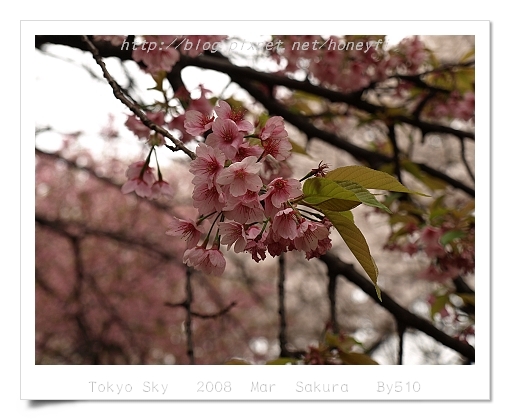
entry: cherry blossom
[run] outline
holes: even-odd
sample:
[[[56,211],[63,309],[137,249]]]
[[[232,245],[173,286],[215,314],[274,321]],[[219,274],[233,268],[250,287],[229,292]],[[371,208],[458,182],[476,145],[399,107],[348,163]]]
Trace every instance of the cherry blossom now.
[[[222,253],[216,248],[206,249],[201,246],[196,246],[196,247],[188,249],[184,252],[183,258],[183,262],[189,266],[213,275],[219,276],[223,274],[226,266],[226,261]]]
[[[243,133],[239,130],[237,125],[232,120],[217,118],[212,125],[213,132],[207,136],[206,143],[214,148],[218,148],[223,151],[227,159],[233,159],[236,155],[239,147],[243,140]]]
[[[229,191],[232,196],[237,197],[244,195],[248,191],[259,192],[263,184],[261,179],[258,173],[262,167],[262,163],[257,163],[257,158],[253,156],[249,156],[242,161],[234,163],[220,173],[217,178],[218,184],[224,185],[228,185]]]
[[[269,183],[266,193],[260,196],[260,200],[264,200],[265,206],[265,212],[268,217],[274,217],[281,208],[282,204],[291,199],[298,197],[302,194],[301,187],[301,183],[296,179],[288,178],[290,179],[285,179],[280,176]]]
[[[272,227],[272,232],[281,238],[288,239],[292,239],[296,238],[298,234],[297,227],[297,217],[294,209],[288,208],[278,212],[275,216],[273,220]]]
[[[213,116],[207,116],[200,112],[195,110],[191,110],[186,112],[185,116],[184,127],[186,131],[190,134],[194,136],[199,136],[212,127]]]
[[[200,143],[197,147],[195,152],[197,157],[193,162],[191,162],[189,171],[196,176],[195,177],[192,182],[196,185],[206,182],[209,188],[216,182],[216,178],[223,170],[225,162],[225,155],[219,150],[211,147],[204,143]]]
[[[244,251],[247,243],[247,237],[242,224],[235,222],[220,222],[218,225],[220,236],[221,234],[221,243],[227,246],[227,250],[231,248],[235,244],[234,248],[234,252],[238,253]]]
[[[181,238],[186,240],[187,249],[195,247],[200,239],[201,234],[205,233],[202,225],[197,226],[196,222],[190,219],[180,219],[174,216],[168,227],[169,228],[166,232],[167,235],[174,236],[180,236]]]
[[[220,119],[228,119],[233,121],[237,126],[239,130],[248,134],[252,133],[254,128],[252,123],[244,119],[244,113],[241,111],[233,111],[228,103],[224,101],[220,100],[217,105],[215,109],[216,113]]]
[[[143,160],[130,165],[126,171],[126,176],[128,180],[121,188],[122,193],[127,194],[134,191],[139,197],[151,197],[153,193],[151,188],[156,180],[152,172],[153,170]]]
[[[163,196],[170,198],[174,195],[174,190],[166,181],[160,180],[155,182],[154,183],[151,188],[151,194],[150,198],[155,200]]]

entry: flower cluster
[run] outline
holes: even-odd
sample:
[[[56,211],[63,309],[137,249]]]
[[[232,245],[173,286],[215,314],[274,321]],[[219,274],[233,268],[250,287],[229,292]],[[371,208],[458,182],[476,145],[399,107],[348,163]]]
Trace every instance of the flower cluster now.
[[[173,196],[173,188],[166,182],[162,178],[160,173],[158,181],[153,173],[153,168],[149,167],[147,161],[138,161],[129,166],[126,172],[126,176],[128,180],[121,188],[122,193],[127,194],[131,192],[135,192],[139,196],[143,198],[156,199],[160,198],[162,195],[169,197]]]
[[[157,75],[160,71],[170,72],[174,66],[180,59],[181,54],[187,55],[193,57],[197,56],[226,38],[226,36],[187,36],[163,35],[145,35],[142,42],[135,44],[132,55],[133,59],[144,64],[147,72],[153,75]]]
[[[302,195],[300,180],[289,177],[285,161],[291,154],[292,147],[282,117],[275,116],[268,119],[263,126],[254,127],[252,123],[244,118],[244,113],[232,110],[228,102],[220,101],[214,109],[217,117],[194,110],[186,111],[184,125],[187,132],[194,136],[205,135],[205,140],[196,147],[196,158],[190,165],[190,171],[193,175],[193,205],[200,214],[197,222],[175,218],[166,234],[186,238],[187,248],[184,254],[184,262],[188,265],[219,276],[225,268],[225,260],[220,249],[221,244],[237,253],[248,252],[256,262],[266,259],[266,252],[274,257],[291,250],[305,251],[307,258],[318,257],[332,247],[329,232],[332,225],[326,219],[318,221],[303,216],[295,205]],[[214,220],[203,242],[198,246],[202,222],[207,219]]]
[[[444,283],[460,275],[474,272],[474,225],[459,231],[457,227],[448,223],[444,223],[438,227],[426,225],[419,229],[416,225],[411,224],[405,227],[408,235],[402,243],[390,243],[387,248],[393,250],[398,250],[413,255],[423,251],[431,261],[427,267],[417,274],[419,278],[433,282]]]
[[[386,80],[390,75],[403,74],[416,74],[428,60],[430,54],[423,43],[418,37],[406,38],[392,49],[383,48],[384,39],[380,37],[364,37],[348,36],[340,38],[336,36],[324,37],[307,35],[309,36],[274,36],[272,41],[281,40],[289,47],[281,49],[272,49],[273,58],[284,66],[284,71],[292,73],[298,70],[305,70],[311,78],[316,80],[322,85],[344,92],[358,91],[368,87],[371,83]]]

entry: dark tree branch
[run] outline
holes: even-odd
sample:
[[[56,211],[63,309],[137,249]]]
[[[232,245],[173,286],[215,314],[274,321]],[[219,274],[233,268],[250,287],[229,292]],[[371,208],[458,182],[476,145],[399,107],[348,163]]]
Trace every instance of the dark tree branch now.
[[[194,66],[219,71],[234,77],[260,82],[269,86],[284,86],[288,88],[310,93],[324,98],[334,103],[341,102],[372,114],[383,114],[387,108],[372,104],[361,99],[359,94],[347,94],[327,89],[320,86],[311,84],[308,80],[300,81],[283,76],[269,73],[260,72],[248,67],[242,67],[232,64],[224,57],[217,53],[213,54],[205,54],[197,57],[181,56],[182,66]],[[465,137],[474,141],[474,133],[456,129],[446,126],[426,122],[412,117],[400,116],[397,120],[421,129],[424,134],[431,133],[440,133],[453,135],[462,141]],[[86,45],[81,41],[79,36],[36,36],[35,48],[42,48],[46,43],[66,45],[83,50],[87,50]],[[101,44],[101,57],[116,57],[122,60],[130,60],[132,52],[130,48],[117,47]]]
[[[399,340],[398,339],[399,344],[398,353],[398,365],[403,365],[403,358],[404,340],[404,336],[406,328],[405,324],[401,323],[400,321],[396,320]]]
[[[286,329],[285,298],[285,259],[283,254],[278,257],[278,303],[279,325],[279,333],[280,353],[280,357],[289,357],[289,353],[287,348]]]
[[[307,81],[303,82],[274,74],[259,72],[250,68],[236,66],[232,64],[225,58],[216,53],[216,56],[206,55],[195,57],[182,56],[180,64],[183,68],[187,66],[195,66],[224,72],[230,76],[232,80],[248,92],[266,108],[270,113],[281,116],[306,134],[310,138],[318,138],[338,148],[346,151],[360,161],[365,161],[373,168],[377,169],[380,165],[391,161],[391,157],[372,152],[356,146],[345,139],[317,128],[300,115],[294,114],[270,97],[265,95],[257,85],[251,82],[254,80],[262,83],[269,87],[279,85],[317,95],[334,102],[344,103],[373,114],[377,113],[384,114],[386,108],[371,104],[361,99],[356,95],[337,92],[318,86],[314,85]],[[411,117],[400,116],[393,120],[403,122],[419,128],[424,136],[430,133],[437,133],[450,134],[461,140],[465,138],[474,139],[474,134],[472,133],[422,121]],[[79,36],[36,36],[36,47],[40,48],[49,43],[59,44],[87,50],[86,46]],[[419,165],[423,171],[437,178],[442,180],[474,197],[474,189],[421,162]],[[131,50],[109,45],[101,45],[101,56],[106,57],[116,57],[122,60],[131,60]]]
[[[393,148],[393,156],[394,172],[398,179],[401,184],[402,182],[402,178],[400,164],[400,150],[398,146],[396,137],[395,128],[395,124],[388,124],[388,135]]]
[[[239,80],[234,78],[233,80],[249,93],[252,97],[262,104],[267,109],[270,114],[282,116],[287,121],[303,132],[309,138],[318,138],[333,146],[346,151],[358,160],[363,162],[367,162],[372,168],[377,169],[384,163],[391,163],[393,158],[385,155],[362,148],[353,144],[346,139],[335,134],[320,129],[301,116],[290,111],[275,100],[270,98],[256,85],[248,81]],[[474,189],[457,180],[450,177],[444,173],[428,166],[423,163],[416,163],[423,171],[433,176],[446,182],[452,186],[461,190],[474,197],[475,194]]]
[[[192,326],[192,321],[191,306],[193,299],[192,289],[191,282],[192,269],[190,267],[186,267],[186,302],[185,307],[186,311],[185,328],[187,340],[187,356],[188,354],[190,364],[193,365],[195,364],[195,360],[193,343]]]
[[[95,60],[102,70],[104,76],[110,85],[113,91],[115,97],[121,101],[126,106],[150,129],[162,135],[172,141],[177,149],[182,151],[192,159],[196,158],[195,153],[191,151],[179,140],[172,135],[172,134],[162,127],[156,124],[146,116],[146,115],[141,109],[140,105],[126,95],[118,84],[108,72],[99,52],[92,42],[88,38],[87,36],[82,36],[83,40],[92,54]],[[170,149],[175,151],[171,146]]]
[[[388,295],[383,291],[381,291],[382,301],[379,301],[373,283],[357,272],[352,265],[345,263],[331,253],[327,253],[320,258],[327,266],[328,271],[337,275],[341,275],[351,282],[358,286],[378,304],[383,307],[408,328],[414,328],[428,335],[444,345],[456,351],[471,361],[475,361],[475,349],[468,344],[455,339],[434,327],[430,322],[413,314],[398,304]]]
[[[327,292],[330,305],[330,318],[331,328],[334,334],[339,334],[340,330],[337,318],[336,309],[336,302],[337,280],[337,276],[335,273],[331,273],[328,269],[328,287]]]

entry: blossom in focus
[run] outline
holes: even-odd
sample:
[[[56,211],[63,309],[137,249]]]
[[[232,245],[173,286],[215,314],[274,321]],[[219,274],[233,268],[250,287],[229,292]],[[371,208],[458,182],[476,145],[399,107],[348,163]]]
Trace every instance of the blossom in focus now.
[[[228,168],[226,168],[218,175],[217,180],[218,184],[228,186],[230,194],[235,197],[243,195],[248,191],[259,192],[263,184],[261,179],[258,173],[262,167],[262,163],[257,163],[257,158],[254,156],[249,156],[242,161],[231,164]]]
[[[244,113],[241,111],[233,111],[228,103],[225,101],[220,100],[215,108],[216,113],[220,119],[227,119],[233,121],[237,126],[239,130],[248,134],[252,133],[254,128],[252,123],[244,119]]]
[[[227,159],[233,159],[236,155],[239,147],[243,141],[243,135],[241,131],[239,131],[238,127],[233,120],[217,118],[212,125],[213,132],[207,136],[206,143],[212,147],[220,149],[225,155]]]
[[[184,127],[187,133],[194,136],[199,136],[212,127],[213,117],[205,115],[198,111],[194,110],[190,110],[185,113]]]
[[[174,217],[171,221],[165,234],[172,236],[180,236],[181,238],[186,240],[187,249],[195,247],[200,239],[201,234],[205,233],[203,226],[197,226],[194,220],[186,219],[181,219]]]
[[[244,251],[247,243],[247,238],[242,224],[235,222],[220,222],[218,225],[220,236],[221,234],[221,244],[227,245],[227,250],[231,248],[235,244],[234,248],[234,252],[238,253]]]
[[[285,179],[280,176],[269,183],[267,192],[260,196],[260,200],[264,200],[265,206],[265,212],[268,217],[274,217],[279,210],[281,210],[282,205],[287,201],[298,197],[302,194],[301,187],[301,183],[296,179],[288,178],[290,179]]]
[[[196,159],[191,162],[189,172],[195,175],[193,182],[194,185],[205,183],[210,187],[216,182],[216,178],[220,174],[224,167],[225,161],[225,155],[219,150],[209,146],[204,143],[200,143],[197,147],[195,152],[196,154]]]

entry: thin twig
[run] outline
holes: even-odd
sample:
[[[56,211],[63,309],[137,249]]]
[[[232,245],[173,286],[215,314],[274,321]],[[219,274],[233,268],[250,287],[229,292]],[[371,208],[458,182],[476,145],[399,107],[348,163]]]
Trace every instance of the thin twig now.
[[[196,157],[195,153],[185,147],[183,143],[162,127],[156,124],[148,118],[137,103],[133,99],[129,99],[124,93],[122,89],[109,73],[97,49],[85,34],[82,38],[85,43],[86,43],[96,62],[101,67],[104,76],[112,88],[114,95],[118,99],[132,111],[147,127],[172,141],[175,146],[175,149],[170,147],[172,151],[180,150],[187,154],[191,159],[195,159]]]
[[[190,311],[191,315],[198,318],[203,319],[214,319],[224,315],[228,313],[237,303],[235,301],[230,303],[230,304],[219,311],[215,313],[209,314],[204,314],[192,311]],[[182,307],[187,308],[187,301],[186,301],[176,303],[166,302],[165,301],[164,305],[170,307]]]

